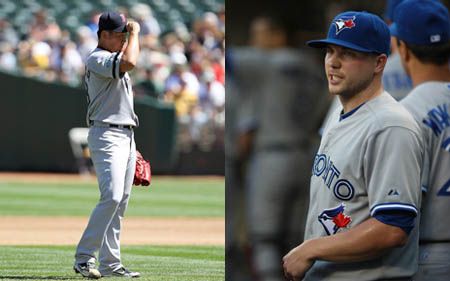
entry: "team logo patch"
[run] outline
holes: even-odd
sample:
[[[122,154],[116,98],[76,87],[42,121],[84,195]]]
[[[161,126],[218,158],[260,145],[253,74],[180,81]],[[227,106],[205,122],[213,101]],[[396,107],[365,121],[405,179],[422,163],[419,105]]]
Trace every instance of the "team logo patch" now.
[[[351,222],[351,217],[344,214],[345,208],[345,204],[341,203],[339,206],[332,208],[324,210],[318,217],[319,222],[321,223],[325,230],[328,235],[336,234],[339,229],[347,227]]]
[[[351,17],[346,17],[340,18],[334,21],[334,23],[336,27],[336,35],[340,33],[342,30],[346,29],[350,29],[356,26],[355,21],[355,16]]]

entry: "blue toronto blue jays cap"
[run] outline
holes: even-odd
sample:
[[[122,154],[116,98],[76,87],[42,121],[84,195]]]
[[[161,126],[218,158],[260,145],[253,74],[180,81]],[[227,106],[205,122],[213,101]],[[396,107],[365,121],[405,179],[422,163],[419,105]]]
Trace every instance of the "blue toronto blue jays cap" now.
[[[340,14],[335,17],[332,22],[329,29],[328,34],[326,39],[308,41],[306,45],[317,48],[322,48],[329,44],[333,44],[362,52],[384,54],[388,55],[390,51],[390,33],[388,27],[381,18],[373,14],[366,12],[361,12],[349,11]]]
[[[390,27],[391,34],[401,40],[411,44],[420,45],[428,45],[440,43],[445,43],[449,41],[450,29],[450,24],[449,13],[446,7],[438,1],[424,0],[407,0],[398,5],[394,12],[394,22]]]
[[[127,32],[126,26],[127,22],[126,21],[125,16],[122,15],[115,12],[105,12],[100,16],[99,21],[99,31],[103,30],[108,31],[123,32]]]

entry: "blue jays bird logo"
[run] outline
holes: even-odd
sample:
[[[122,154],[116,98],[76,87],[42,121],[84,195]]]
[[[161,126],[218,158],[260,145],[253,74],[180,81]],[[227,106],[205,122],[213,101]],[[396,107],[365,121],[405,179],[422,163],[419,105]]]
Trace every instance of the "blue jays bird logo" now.
[[[353,17],[346,17],[340,18],[334,21],[334,23],[336,26],[336,35],[342,31],[343,30],[348,28],[349,29],[354,28],[352,27],[356,26],[355,21],[355,16],[351,16]]]
[[[337,231],[341,228],[347,227],[351,221],[350,217],[345,215],[344,212],[345,208],[345,204],[341,203],[339,206],[332,208],[324,210],[318,217],[319,222],[321,223],[325,230],[328,235],[332,235],[337,233]]]

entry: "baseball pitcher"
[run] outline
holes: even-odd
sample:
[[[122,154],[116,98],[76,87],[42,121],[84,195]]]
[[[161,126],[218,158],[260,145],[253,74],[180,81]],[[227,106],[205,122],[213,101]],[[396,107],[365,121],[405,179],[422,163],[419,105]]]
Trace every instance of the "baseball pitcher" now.
[[[87,226],[76,249],[74,270],[85,277],[92,278],[99,278],[103,276],[134,277],[139,277],[140,273],[130,271],[122,265],[120,253],[120,241],[121,221],[124,215],[130,196],[135,171],[136,153],[133,128],[138,126],[138,120],[133,108],[133,95],[130,79],[127,72],[135,67],[139,52],[138,34],[140,29],[139,23],[127,22],[123,16],[113,12],[105,12],[100,17],[98,34],[99,42],[98,47],[87,57],[85,80],[88,93],[88,103],[87,122],[90,127],[88,138],[88,143],[97,177],[101,196],[100,200],[91,215]],[[97,270],[95,263],[97,250],[100,265]],[[127,41],[127,32],[129,36]]]

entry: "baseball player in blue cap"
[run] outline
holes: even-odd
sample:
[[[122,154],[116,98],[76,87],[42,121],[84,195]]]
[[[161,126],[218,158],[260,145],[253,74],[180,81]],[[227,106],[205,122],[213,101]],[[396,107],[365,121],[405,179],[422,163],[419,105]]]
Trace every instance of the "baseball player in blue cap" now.
[[[124,16],[113,12],[105,12],[100,16],[98,35],[99,40],[98,47],[87,57],[85,80],[88,96],[87,123],[89,127],[88,144],[98,181],[100,193],[100,200],[91,215],[87,226],[76,249],[74,270],[85,277],[92,278],[99,278],[103,276],[130,277],[140,277],[139,273],[128,270],[121,264],[120,242],[121,222],[128,204],[135,172],[136,154],[133,128],[138,126],[138,118],[134,112],[133,101],[133,94],[130,78],[127,72],[135,67],[139,53],[138,35],[140,30],[139,24],[135,22],[127,22]],[[98,250],[100,266],[97,270],[95,263]],[[127,31],[129,36],[127,41]]]
[[[289,252],[282,260],[287,280],[327,281],[372,280],[410,280],[417,269],[418,237],[417,217],[420,200],[420,172],[423,155],[420,128],[408,111],[383,89],[381,78],[390,48],[390,33],[386,24],[377,16],[370,13],[349,11],[337,15],[332,22],[326,39],[307,42],[310,47],[326,48],[325,67],[330,93],[339,97],[341,106],[331,117],[324,128],[322,140],[313,165],[310,189],[310,202],[304,242]]]
[[[398,101],[404,98],[412,89],[412,83],[410,78],[406,73],[402,65],[401,60],[398,53],[396,45],[392,43],[394,39],[393,39],[391,35],[391,53],[388,58],[388,60],[384,69],[382,79],[382,83],[385,90],[390,94]],[[403,0],[386,0],[386,6],[384,15],[385,22],[389,25],[391,25],[393,20],[393,14],[395,9]]]
[[[422,187],[424,194],[421,208],[420,227],[419,268],[414,280],[431,280],[435,281],[450,280],[450,233],[447,216],[450,212],[450,71],[449,67],[450,51],[450,22],[449,13],[446,7],[437,1],[406,0],[398,6],[394,13],[394,23],[391,27],[391,33],[395,37],[404,68],[413,81],[414,89],[400,102],[413,116],[420,126],[425,147],[425,157],[422,175]]]

